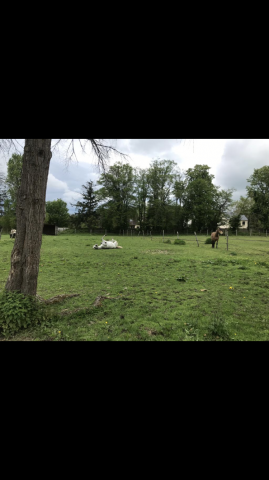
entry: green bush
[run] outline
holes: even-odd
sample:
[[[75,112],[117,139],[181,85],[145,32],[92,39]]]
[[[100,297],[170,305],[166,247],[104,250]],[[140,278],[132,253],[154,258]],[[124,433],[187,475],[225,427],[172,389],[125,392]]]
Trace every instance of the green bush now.
[[[208,332],[212,337],[219,338],[225,340],[229,340],[230,336],[227,327],[227,323],[221,318],[215,318],[209,326],[208,328]]]
[[[184,240],[180,239],[175,239],[174,242],[175,245],[185,245],[186,243]]]
[[[210,237],[206,239],[205,244],[212,244],[211,238]]]
[[[167,240],[166,240],[162,243],[171,244],[171,240],[169,239]]]
[[[0,333],[5,336],[13,335],[20,330],[28,328],[49,319],[51,315],[51,311],[39,302],[35,296],[26,296],[18,292],[14,292],[4,291],[0,296]]]

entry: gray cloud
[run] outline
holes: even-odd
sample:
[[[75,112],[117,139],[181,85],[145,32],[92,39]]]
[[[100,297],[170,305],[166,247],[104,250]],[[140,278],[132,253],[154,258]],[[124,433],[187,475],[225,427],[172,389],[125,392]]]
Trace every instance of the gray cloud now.
[[[246,196],[246,188],[249,184],[246,180],[253,174],[254,170],[269,164],[269,140],[255,140],[247,139],[245,140],[230,140],[226,142],[224,153],[216,169],[216,174],[215,183],[221,185],[224,189],[233,188],[237,190],[234,194],[234,199],[237,200],[241,195]]]
[[[131,139],[129,142],[129,151],[133,153],[145,155],[152,157],[157,157],[162,156],[163,158],[170,153],[172,154],[172,148],[178,143],[179,145],[179,140],[171,139]]]

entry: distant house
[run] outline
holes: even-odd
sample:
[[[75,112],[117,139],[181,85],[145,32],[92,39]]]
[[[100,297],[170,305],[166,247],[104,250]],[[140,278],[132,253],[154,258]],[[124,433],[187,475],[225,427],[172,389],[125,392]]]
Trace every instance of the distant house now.
[[[58,233],[58,227],[54,224],[44,224],[43,229],[43,234],[48,235],[57,235]]]
[[[240,224],[238,228],[243,229],[247,229],[248,227],[248,218],[243,215],[241,215],[240,218]],[[222,229],[230,229],[229,218],[224,219],[224,220],[223,224],[222,224],[218,226]]]
[[[140,227],[141,226],[137,225],[137,222],[133,220],[130,220],[129,223],[129,228],[138,230]]]
[[[246,217],[243,215],[241,215],[240,220],[240,224],[239,228],[246,229],[248,228],[248,221],[247,217]]]

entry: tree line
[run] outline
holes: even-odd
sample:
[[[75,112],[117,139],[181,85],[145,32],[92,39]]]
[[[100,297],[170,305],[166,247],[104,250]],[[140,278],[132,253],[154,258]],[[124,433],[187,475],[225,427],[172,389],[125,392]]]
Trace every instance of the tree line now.
[[[82,222],[86,223],[89,228],[100,226],[110,232],[127,229],[131,218],[142,230],[150,230],[154,233],[158,233],[163,230],[168,231],[182,231],[189,225],[190,230],[197,231],[216,228],[217,223],[221,221],[232,202],[232,190],[222,190],[213,184],[214,176],[209,173],[210,168],[206,165],[197,165],[183,173],[173,160],[153,160],[148,169],[134,168],[128,164],[117,163],[110,167],[107,173],[102,173],[96,185],[90,182],[83,186],[83,201],[73,205],[78,210],[72,217],[77,226]]]
[[[91,180],[81,187],[81,200],[71,205],[75,208],[76,213],[70,215],[66,203],[61,199],[46,202],[46,207],[44,223],[51,223],[61,227],[85,228],[89,230],[99,227],[111,232],[125,230],[129,227],[131,218],[142,230],[149,230],[158,234],[161,230],[183,232],[187,227],[190,232],[211,231],[215,229],[218,224],[226,222],[229,217],[231,227],[235,229],[239,226],[240,216],[244,214],[252,223],[252,227],[268,228],[268,195],[269,179],[268,166],[255,171],[248,181],[250,185],[247,189],[248,197],[242,197],[235,203],[232,199],[233,189],[223,190],[213,184],[214,177],[210,172],[210,168],[206,165],[199,165],[182,172],[173,160],[153,160],[148,169],[134,168],[127,163],[117,163],[110,167],[107,172],[102,173],[96,185]],[[16,227],[16,219],[17,197],[20,185],[22,168],[22,155],[13,154],[8,162],[7,176],[0,175],[0,225],[7,230]]]

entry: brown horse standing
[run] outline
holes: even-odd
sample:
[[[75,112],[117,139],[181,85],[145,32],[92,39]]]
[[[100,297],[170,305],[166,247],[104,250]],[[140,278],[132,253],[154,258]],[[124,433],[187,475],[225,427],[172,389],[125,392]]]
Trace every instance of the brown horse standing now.
[[[216,231],[216,232],[211,233],[212,248],[214,248],[215,242],[216,244],[216,249],[218,245],[219,235],[224,233],[220,230],[219,226]]]

